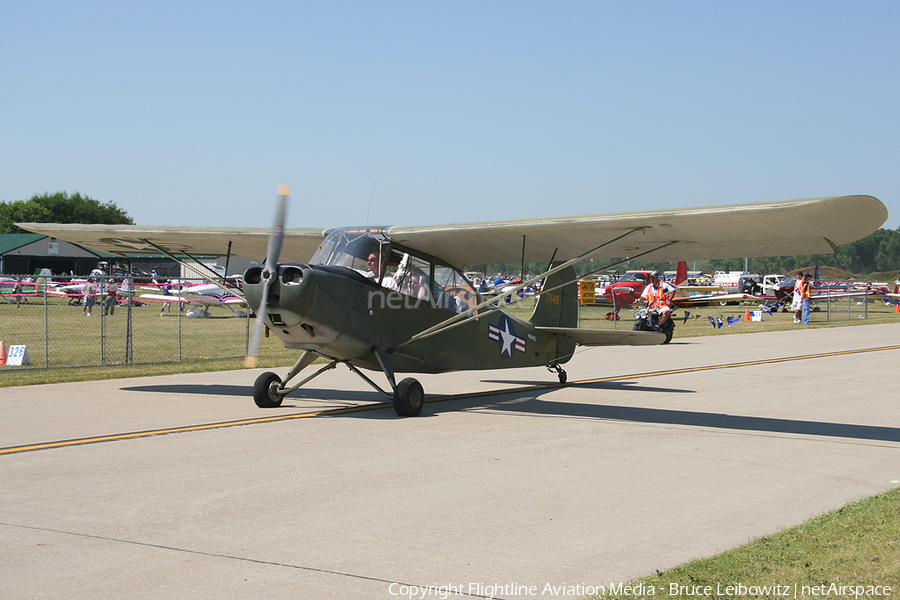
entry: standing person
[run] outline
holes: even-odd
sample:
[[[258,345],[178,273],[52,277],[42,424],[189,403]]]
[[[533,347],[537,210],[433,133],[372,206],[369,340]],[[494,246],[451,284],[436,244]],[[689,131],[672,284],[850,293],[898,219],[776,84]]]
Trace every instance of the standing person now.
[[[811,283],[812,275],[808,272],[803,278],[803,282],[800,291],[802,311],[801,321],[803,325],[810,325],[810,309]]]
[[[16,279],[16,282],[13,289],[13,294],[15,295],[16,305],[17,309],[20,308],[20,302],[22,301],[23,287],[20,279]],[[25,301],[27,304],[27,299]]]
[[[170,280],[164,280],[162,287],[162,295],[167,296],[171,295],[172,284]],[[171,302],[167,301],[163,301],[163,305],[159,316],[163,316],[163,314],[169,312],[171,306]]]
[[[801,321],[802,305],[802,300],[800,290],[803,284],[804,275],[803,275],[802,271],[798,271],[796,275],[795,281],[792,294],[792,299],[791,308],[794,312],[794,323],[798,325]]]
[[[96,298],[96,293],[95,278],[89,278],[88,283],[85,284],[83,288],[84,301],[83,314],[85,316],[92,316],[91,309],[94,305]]]
[[[115,279],[111,278],[109,281],[107,288],[107,295],[104,304],[104,316],[114,314],[114,310],[117,304],[117,294],[118,286]]]

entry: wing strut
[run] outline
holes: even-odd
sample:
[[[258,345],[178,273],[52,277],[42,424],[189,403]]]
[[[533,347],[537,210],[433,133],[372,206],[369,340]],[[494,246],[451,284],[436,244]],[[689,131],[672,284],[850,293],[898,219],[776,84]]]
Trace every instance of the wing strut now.
[[[478,313],[479,309],[486,308],[494,303],[498,299],[489,299],[462,313],[453,316],[413,336],[394,347],[392,351],[414,342],[428,338],[478,318],[503,309],[505,307],[499,306],[493,307],[482,313]],[[570,266],[576,262],[583,260],[592,253],[630,234],[646,229],[648,227],[641,227],[632,230],[618,237],[588,251],[520,284],[503,295],[510,295],[514,300],[509,304],[514,304],[522,300],[515,295],[521,290],[537,281],[545,278]],[[638,254],[596,269],[586,274],[590,274],[613,267],[633,259],[677,243],[676,239]],[[543,290],[531,297],[539,296],[556,290],[571,282],[567,282],[558,286]]]
[[[524,277],[524,268],[526,244],[526,237],[524,234],[522,237],[522,248],[521,259],[520,282]]]

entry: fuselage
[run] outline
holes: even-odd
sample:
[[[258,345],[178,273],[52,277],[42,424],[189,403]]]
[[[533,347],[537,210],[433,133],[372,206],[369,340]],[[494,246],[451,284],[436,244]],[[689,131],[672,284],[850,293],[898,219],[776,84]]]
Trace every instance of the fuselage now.
[[[412,336],[457,315],[455,311],[436,306],[431,302],[388,289],[348,268],[300,264],[281,264],[277,281],[270,287],[266,325],[289,348],[312,351],[325,357],[346,361],[357,366],[374,370],[381,369],[374,352],[376,348],[391,353],[395,371],[433,373],[457,370],[474,370],[532,366],[567,362],[569,355],[561,356],[557,336],[536,330],[532,324],[500,311],[476,318],[431,337],[404,345]],[[245,274],[245,293],[251,306],[258,305],[263,296],[258,267],[253,267]]]
[[[482,307],[482,316],[466,319],[482,299],[458,270],[429,257],[412,255],[404,249],[392,247],[377,229],[347,229],[331,231],[310,263],[288,263],[277,265],[277,275],[269,287],[265,325],[289,348],[308,351],[373,370],[380,369],[376,349],[391,355],[395,371],[430,373],[556,364],[568,361],[574,346],[554,334],[540,331],[534,325],[558,326],[567,324],[546,316],[531,323],[500,311],[488,312],[491,307]],[[244,277],[244,291],[251,306],[259,306],[263,296],[262,265],[248,269]],[[454,317],[466,322],[412,343],[411,337]],[[554,314],[545,308],[555,300],[560,306],[562,294],[548,294],[541,315]]]

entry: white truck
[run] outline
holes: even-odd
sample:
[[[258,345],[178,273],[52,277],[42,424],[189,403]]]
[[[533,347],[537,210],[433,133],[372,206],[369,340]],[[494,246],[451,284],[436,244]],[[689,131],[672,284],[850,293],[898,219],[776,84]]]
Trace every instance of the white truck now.
[[[758,274],[741,271],[732,271],[728,272],[720,271],[715,271],[713,278],[715,285],[719,285],[729,293],[743,293],[755,295],[759,295],[763,292],[760,284],[762,277]]]

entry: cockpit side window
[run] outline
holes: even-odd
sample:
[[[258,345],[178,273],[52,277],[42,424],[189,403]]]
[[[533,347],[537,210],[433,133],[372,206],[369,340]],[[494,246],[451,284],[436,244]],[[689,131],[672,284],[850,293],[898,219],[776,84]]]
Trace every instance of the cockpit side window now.
[[[400,292],[416,299],[432,302],[431,287],[430,283],[432,266],[430,262],[408,254],[404,254],[394,277],[398,282]]]
[[[477,294],[467,280],[457,270],[444,266],[435,266],[433,293],[436,306],[462,313],[477,305]]]

